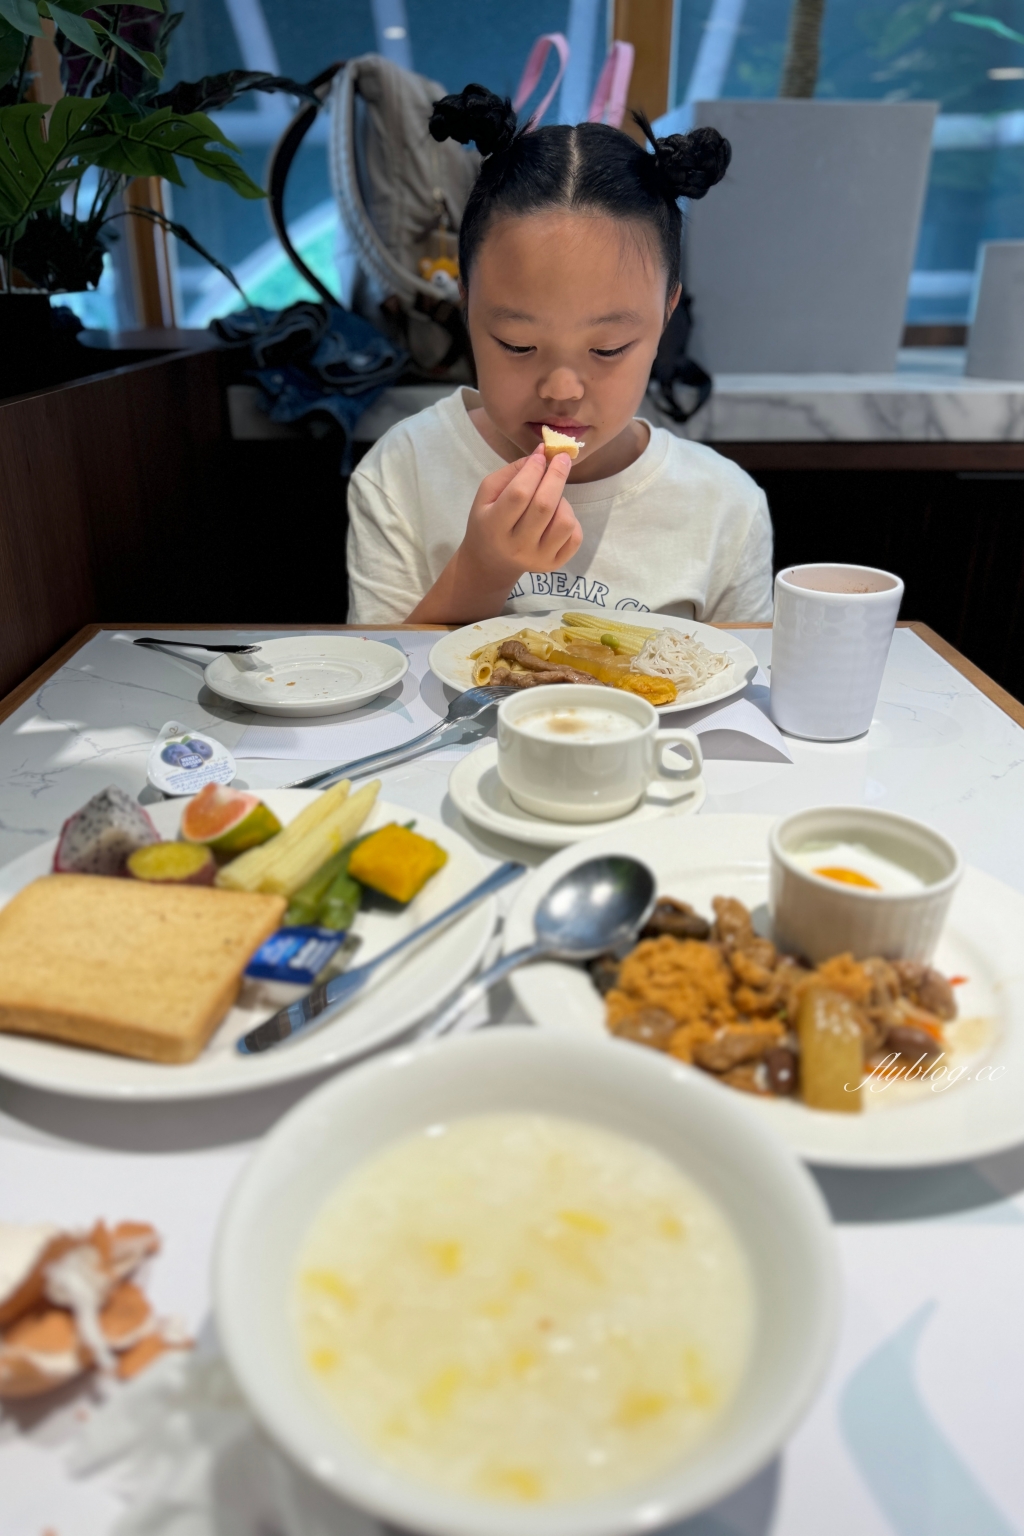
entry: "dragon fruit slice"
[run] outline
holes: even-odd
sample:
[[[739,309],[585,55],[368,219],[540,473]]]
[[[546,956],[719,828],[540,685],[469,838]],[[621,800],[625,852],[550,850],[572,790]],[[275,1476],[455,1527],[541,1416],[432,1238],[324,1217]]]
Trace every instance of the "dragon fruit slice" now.
[[[147,813],[120,788],[112,785],[97,794],[63,824],[54,859],[53,872],[114,876],[123,874],[128,857],[135,849],[162,840]]]

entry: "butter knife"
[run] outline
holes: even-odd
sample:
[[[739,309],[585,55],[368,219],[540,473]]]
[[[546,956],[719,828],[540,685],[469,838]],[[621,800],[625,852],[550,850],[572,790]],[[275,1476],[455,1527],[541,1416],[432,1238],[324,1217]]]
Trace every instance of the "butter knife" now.
[[[460,898],[431,919],[372,959],[314,987],[305,997],[282,1009],[238,1040],[236,1048],[243,1055],[259,1054],[303,1032],[313,1025],[326,1022],[354,997],[382,964],[486,897],[492,895],[525,872],[525,865],[507,861]]]

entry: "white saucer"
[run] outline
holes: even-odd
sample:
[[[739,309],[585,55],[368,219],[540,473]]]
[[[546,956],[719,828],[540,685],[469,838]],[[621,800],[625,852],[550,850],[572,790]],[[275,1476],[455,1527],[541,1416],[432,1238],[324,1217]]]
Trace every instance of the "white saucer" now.
[[[585,823],[569,823],[538,818],[523,810],[513,800],[497,773],[497,743],[492,741],[485,744],[458,762],[449,776],[448,791],[455,806],[468,821],[488,832],[538,847],[559,848],[578,843],[597,835],[663,818],[690,815],[698,810],[707,796],[703,778],[693,781],[687,793],[671,800],[646,798],[629,814],[615,819]]]
[[[220,656],[203,670],[208,687],[222,697],[257,712],[282,716],[316,716],[342,713],[362,705],[402,680],[409,666],[408,656],[392,645],[344,634],[279,638],[261,643],[257,659],[261,664],[258,670],[240,670],[229,655]]]

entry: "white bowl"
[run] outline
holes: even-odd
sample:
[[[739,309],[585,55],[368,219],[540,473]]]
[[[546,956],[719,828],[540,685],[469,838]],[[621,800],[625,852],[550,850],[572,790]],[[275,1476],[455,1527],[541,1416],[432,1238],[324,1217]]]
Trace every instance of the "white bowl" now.
[[[518,1027],[504,1027],[379,1057],[325,1084],[284,1117],[264,1140],[233,1193],[219,1235],[215,1266],[216,1324],[233,1372],[258,1421],[293,1464],[341,1498],[409,1531],[455,1536],[611,1536],[667,1524],[708,1506],[750,1477],[775,1454],[808,1409],[830,1360],[837,1326],[838,1286],[834,1243],[826,1209],[816,1186],[794,1156],[746,1107],[671,1058],[624,1043],[601,1046]],[[290,1301],[298,1252],[320,1207],[346,1175],[385,1145],[453,1117],[523,1109],[585,1120],[643,1142],[679,1164],[718,1204],[733,1224],[750,1262],[758,1311],[750,1364],[733,1403],[694,1452],[662,1475],[598,1499],[530,1508],[471,1500],[413,1482],[382,1463],[347,1433],[309,1380],[292,1329]]]
[[[860,806],[814,807],[778,821],[769,834],[771,907],[774,938],[782,949],[800,954],[815,964],[849,950],[858,960],[873,955],[926,962],[932,958],[957,884],[963,873],[959,852],[944,836],[920,821],[892,812]],[[842,884],[802,868],[790,856],[811,841],[829,840],[866,845],[871,851],[901,866],[925,882],[922,889],[906,892],[885,892]]]

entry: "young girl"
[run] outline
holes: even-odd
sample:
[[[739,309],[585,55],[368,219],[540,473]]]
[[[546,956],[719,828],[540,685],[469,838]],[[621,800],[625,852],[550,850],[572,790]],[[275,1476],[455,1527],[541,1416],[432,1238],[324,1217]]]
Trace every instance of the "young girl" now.
[[[584,609],[659,611],[700,619],[745,621],[771,618],[771,528],[764,494],[742,470],[710,449],[636,418],[663,330],[679,298],[681,219],[677,199],[700,197],[726,173],[731,148],[712,128],[656,141],[645,118],[636,116],[654,151],[649,154],[620,130],[590,123],[519,131],[510,104],[473,84],[436,103],[429,130],[436,141],[474,142],[485,159],[463,215],[459,239],[460,272],[478,381],[390,429],[363,460],[350,479],[348,556],[351,623],[463,623],[505,613],[534,613],[565,604]],[[583,443],[575,460],[563,452],[547,463],[540,434],[544,424]]]

